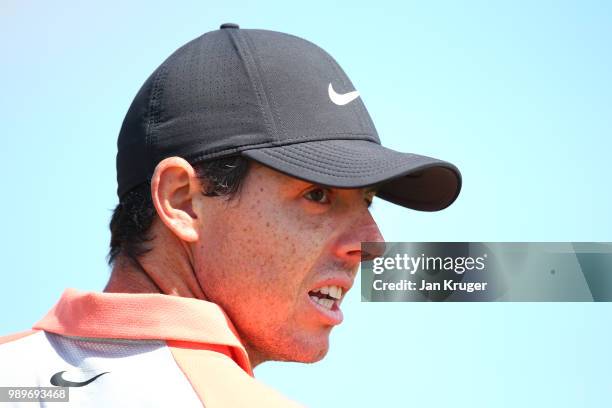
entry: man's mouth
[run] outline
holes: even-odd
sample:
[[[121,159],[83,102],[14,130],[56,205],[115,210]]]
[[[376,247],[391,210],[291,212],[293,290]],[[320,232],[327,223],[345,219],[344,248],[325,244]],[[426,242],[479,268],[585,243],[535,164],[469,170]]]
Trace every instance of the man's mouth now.
[[[312,300],[323,307],[329,310],[337,310],[339,306],[343,294],[343,290],[341,287],[334,285],[328,285],[313,290],[309,292],[309,295]]]

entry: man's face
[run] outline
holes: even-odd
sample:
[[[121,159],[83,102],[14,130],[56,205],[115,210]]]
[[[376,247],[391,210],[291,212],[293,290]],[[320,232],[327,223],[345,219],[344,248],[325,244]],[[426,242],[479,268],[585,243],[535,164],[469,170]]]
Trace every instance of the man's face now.
[[[322,359],[328,350],[330,330],[342,321],[342,312],[337,308],[346,291],[352,286],[361,257],[360,246],[361,241],[383,241],[380,233],[368,210],[373,194],[365,189],[327,189],[290,177],[253,162],[238,195],[231,201],[215,198],[203,198],[195,205],[199,223],[199,239],[194,248],[194,265],[197,278],[208,299],[222,307],[234,324],[254,361],[275,360],[313,362]],[[338,296],[335,286],[343,290],[340,301],[317,299]],[[320,288],[331,285],[331,294],[322,294]]]

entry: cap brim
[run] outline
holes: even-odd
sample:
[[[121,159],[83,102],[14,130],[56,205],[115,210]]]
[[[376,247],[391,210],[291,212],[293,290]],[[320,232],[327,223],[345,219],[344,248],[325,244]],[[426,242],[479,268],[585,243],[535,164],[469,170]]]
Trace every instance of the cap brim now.
[[[450,163],[422,155],[398,152],[373,142],[362,140],[325,140],[299,143],[288,145],[245,150],[242,155],[291,176],[327,187],[344,188],[360,188],[372,186],[379,186],[377,197],[408,208],[423,211],[439,211],[451,205],[457,198],[461,189],[461,174],[457,167]]]

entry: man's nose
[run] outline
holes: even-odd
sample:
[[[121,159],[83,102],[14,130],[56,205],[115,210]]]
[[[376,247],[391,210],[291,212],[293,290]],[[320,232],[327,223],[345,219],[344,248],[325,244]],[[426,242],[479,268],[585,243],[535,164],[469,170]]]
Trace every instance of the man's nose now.
[[[384,239],[376,223],[368,212],[366,219],[357,225],[350,225],[345,234],[338,239],[336,247],[336,255],[341,258],[347,263],[357,265],[360,261],[372,259],[384,255],[385,247]],[[362,243],[369,243],[363,246]]]

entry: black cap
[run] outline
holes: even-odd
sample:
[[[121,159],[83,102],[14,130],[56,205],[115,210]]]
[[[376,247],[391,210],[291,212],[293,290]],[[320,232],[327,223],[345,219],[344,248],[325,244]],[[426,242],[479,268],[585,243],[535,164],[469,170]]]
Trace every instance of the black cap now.
[[[296,36],[267,30],[239,29],[237,24],[225,23],[219,30],[208,32],[180,47],[153,72],[138,92],[125,117],[118,140],[117,175],[119,197],[140,184],[150,180],[157,163],[167,157],[180,156],[191,162],[242,155],[289,175],[325,186],[341,188],[355,188],[380,185],[378,197],[409,208],[425,211],[436,211],[445,208],[455,201],[461,189],[461,175],[456,166],[445,161],[412,153],[402,153],[383,147],[361,97],[344,72],[332,57],[316,45]]]

